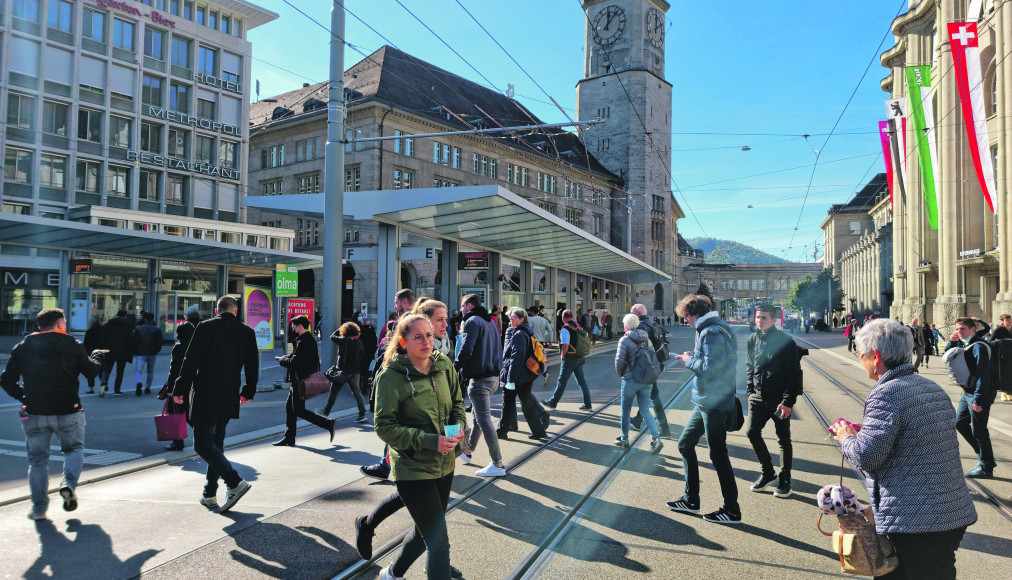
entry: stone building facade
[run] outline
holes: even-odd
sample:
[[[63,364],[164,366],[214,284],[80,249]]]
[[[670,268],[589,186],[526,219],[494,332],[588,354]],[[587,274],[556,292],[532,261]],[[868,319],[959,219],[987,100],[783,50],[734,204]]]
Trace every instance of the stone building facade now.
[[[984,0],[980,14],[967,14],[969,3],[959,0],[940,0],[936,2],[910,2],[910,9],[891,24],[897,43],[881,55],[881,64],[890,71],[880,84],[890,98],[907,98],[903,66],[930,64],[937,136],[938,207],[938,230],[928,227],[919,165],[912,137],[906,154],[908,178],[905,197],[895,200],[893,264],[895,299],[890,314],[906,321],[914,317],[934,323],[945,332],[952,331],[954,318],[970,315],[993,321],[1001,314],[1012,311],[1012,262],[1007,254],[1012,243],[1009,185],[1012,169],[1008,152],[1012,150],[1012,61],[1004,57],[1012,50],[1012,3],[1000,0]],[[990,212],[975,176],[961,111],[946,23],[966,20],[977,21],[988,131],[995,168],[997,214]]]
[[[706,283],[714,299],[714,306],[725,319],[740,317],[741,312],[758,302],[766,302],[783,306],[793,285],[808,276],[816,277],[822,269],[822,263],[728,264],[710,264],[694,262],[689,264],[683,269],[681,278],[683,294],[694,293],[700,283]]]

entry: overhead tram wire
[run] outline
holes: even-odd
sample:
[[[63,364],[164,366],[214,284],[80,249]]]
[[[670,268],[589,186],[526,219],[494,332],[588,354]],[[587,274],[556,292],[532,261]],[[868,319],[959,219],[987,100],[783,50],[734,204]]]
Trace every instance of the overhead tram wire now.
[[[875,61],[880,57],[882,47],[887,39],[892,34],[891,25],[892,20],[890,24],[882,38],[869,62],[829,133],[820,148],[816,152],[816,158],[813,164],[809,182],[809,192],[818,166],[821,155],[836,129],[847,111],[855,96]],[[804,199],[788,248],[785,252],[789,251],[799,227],[807,203],[808,191]],[[898,18],[903,11],[904,5],[907,5],[907,0],[901,0],[899,7],[893,19]],[[808,140],[807,135],[804,139]]]

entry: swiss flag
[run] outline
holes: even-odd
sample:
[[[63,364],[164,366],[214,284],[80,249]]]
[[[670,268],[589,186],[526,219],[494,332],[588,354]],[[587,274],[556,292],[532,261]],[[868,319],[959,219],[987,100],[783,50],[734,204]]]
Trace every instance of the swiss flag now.
[[[973,22],[963,22],[961,23],[952,23],[948,24],[949,33],[952,44],[964,50],[969,47],[978,47],[977,23]]]

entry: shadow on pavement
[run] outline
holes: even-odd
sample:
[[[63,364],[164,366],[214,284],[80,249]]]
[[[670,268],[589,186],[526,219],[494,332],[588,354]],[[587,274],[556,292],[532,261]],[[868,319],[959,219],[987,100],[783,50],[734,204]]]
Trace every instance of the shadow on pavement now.
[[[95,578],[105,580],[133,578],[139,576],[142,566],[160,551],[153,549],[146,550],[122,561],[114,554],[111,537],[99,526],[94,524],[82,524],[80,520],[72,519],[67,521],[67,532],[74,535],[74,540],[58,530],[52,521],[44,520],[35,523],[41,546],[41,556],[22,574],[25,579],[46,578],[73,578],[80,579]]]
[[[257,481],[260,472],[252,467],[229,459],[230,462],[241,478],[246,481],[251,483]],[[179,467],[185,471],[195,472],[201,474],[206,474],[207,467],[207,463],[198,456],[180,463],[172,464]],[[224,487],[224,482],[220,482],[220,487]]]
[[[1012,539],[976,533],[967,530],[960,545],[960,550],[969,550],[1003,557],[1007,557],[1012,551]]]

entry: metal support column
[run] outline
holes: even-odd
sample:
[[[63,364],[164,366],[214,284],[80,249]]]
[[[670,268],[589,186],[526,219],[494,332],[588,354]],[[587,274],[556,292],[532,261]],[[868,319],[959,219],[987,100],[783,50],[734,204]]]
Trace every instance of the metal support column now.
[[[394,311],[394,294],[400,289],[400,274],[401,266],[399,258],[399,250],[401,238],[401,227],[380,223],[379,227],[377,265],[377,290],[376,298],[377,308],[375,317],[377,332],[385,324],[390,313]]]
[[[459,292],[458,273],[459,266],[458,261],[458,255],[459,247],[456,241],[442,239],[441,281],[440,291],[442,300],[450,311],[460,308],[459,302],[461,297]]]

